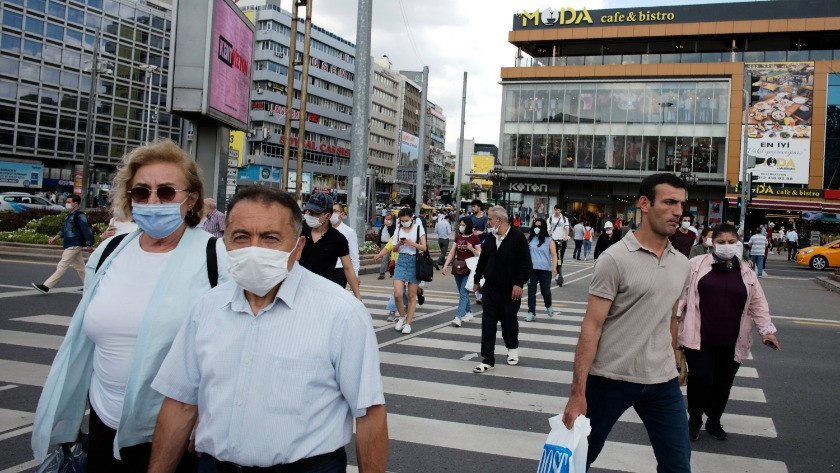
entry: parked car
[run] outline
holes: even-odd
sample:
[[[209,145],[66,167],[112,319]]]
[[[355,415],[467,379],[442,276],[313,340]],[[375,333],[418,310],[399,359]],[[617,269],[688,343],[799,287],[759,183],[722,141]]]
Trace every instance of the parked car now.
[[[64,211],[64,206],[51,203],[44,198],[26,193],[18,192],[0,193],[0,211],[5,210],[11,210],[17,212],[30,209],[40,209]]]
[[[836,240],[820,246],[812,246],[801,249],[797,253],[795,259],[798,264],[808,266],[814,269],[821,270],[825,269],[831,266],[836,267],[840,266],[840,240]]]

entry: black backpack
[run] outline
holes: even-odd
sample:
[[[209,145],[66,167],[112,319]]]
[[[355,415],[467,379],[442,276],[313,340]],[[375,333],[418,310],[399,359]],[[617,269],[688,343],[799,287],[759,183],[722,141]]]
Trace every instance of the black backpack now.
[[[218,283],[218,270],[217,255],[215,249],[217,238],[212,236],[207,242],[206,248],[207,266],[208,279],[210,283],[211,288],[216,287]],[[97,273],[101,266],[108,257],[128,234],[122,234],[117,236],[112,237],[109,241],[97,263],[95,271]]]

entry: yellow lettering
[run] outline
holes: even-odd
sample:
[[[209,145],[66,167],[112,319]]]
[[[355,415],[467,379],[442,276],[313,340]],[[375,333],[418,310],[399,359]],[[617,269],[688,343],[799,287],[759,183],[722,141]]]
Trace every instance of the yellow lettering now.
[[[528,20],[533,20],[534,26],[538,26],[540,12],[537,9],[534,13],[528,13],[527,11],[523,11],[521,15],[522,17],[522,26],[524,27],[528,26]]]
[[[581,13],[578,17],[576,23],[577,24],[579,24],[584,19],[587,23],[591,24],[593,23],[592,19],[587,10],[586,7],[583,7]]]
[[[564,24],[572,24],[576,17],[576,12],[575,8],[567,7],[560,10],[560,17],[559,24],[563,25]],[[566,21],[566,13],[570,13],[570,18]]]

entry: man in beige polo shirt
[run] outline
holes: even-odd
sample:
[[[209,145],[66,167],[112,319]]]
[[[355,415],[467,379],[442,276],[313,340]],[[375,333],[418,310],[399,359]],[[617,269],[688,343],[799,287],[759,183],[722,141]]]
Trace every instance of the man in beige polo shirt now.
[[[676,306],[689,278],[689,262],[685,256],[673,248],[668,238],[675,231],[687,199],[686,184],[670,172],[646,177],[640,185],[638,207],[644,217],[641,226],[600,255],[590,284],[588,305],[576,351],[571,394],[563,415],[564,424],[570,428],[579,415],[588,415],[591,422],[587,467],[596,460],[612,427],[621,415],[632,405],[644,423],[658,463],[657,471],[690,472],[690,449],[686,409],[678,382],[674,354],[677,332]]]

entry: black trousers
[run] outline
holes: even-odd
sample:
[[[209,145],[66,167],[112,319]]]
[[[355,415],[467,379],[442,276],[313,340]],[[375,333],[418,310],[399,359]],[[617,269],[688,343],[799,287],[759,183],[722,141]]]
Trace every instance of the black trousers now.
[[[92,407],[90,413],[89,442],[87,456],[87,473],[110,473],[114,472],[127,473],[143,473],[147,472],[151,451],[151,442],[131,446],[120,449],[120,460],[115,459],[113,455],[113,444],[116,431],[103,423]],[[198,466],[198,458],[193,454],[185,451],[176,470],[177,473],[194,473]]]
[[[551,307],[552,303],[551,290],[551,282],[552,272],[548,270],[531,269],[532,271],[528,285],[528,311],[535,314],[536,306],[536,299],[537,285],[539,284],[545,307]]]
[[[706,414],[708,423],[714,425],[719,424],[728,400],[735,376],[741,364],[734,361],[734,346],[722,347],[712,347],[701,345],[701,350],[684,349],[685,356],[688,367],[687,394],[689,421],[691,425],[698,426],[702,424],[702,414]]]
[[[444,239],[439,237],[440,254],[436,263],[440,266],[442,266],[447,256],[450,242],[449,238]]]
[[[496,330],[497,324],[501,323],[502,334],[507,349],[518,349],[518,331],[519,327],[517,316],[522,300],[511,300],[511,290],[500,290],[486,285],[481,289],[483,310],[482,319],[482,333],[481,348],[482,362],[491,366],[495,366],[495,356]]]
[[[337,284],[346,289],[348,282],[343,268],[336,268],[333,277],[333,281]]]
[[[797,252],[798,248],[798,244],[795,242],[788,242],[788,255],[787,259],[793,261],[795,261],[795,256]]]
[[[559,241],[555,240],[555,243],[559,252],[558,257],[558,274],[564,260],[564,255],[567,248],[567,241],[565,240]]]

